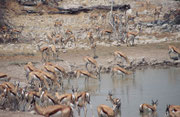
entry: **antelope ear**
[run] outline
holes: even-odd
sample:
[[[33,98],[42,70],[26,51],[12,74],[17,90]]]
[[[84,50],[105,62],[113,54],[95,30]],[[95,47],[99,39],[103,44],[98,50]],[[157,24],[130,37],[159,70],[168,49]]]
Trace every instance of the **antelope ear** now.
[[[157,99],[155,103],[156,103],[157,105],[158,101]]]

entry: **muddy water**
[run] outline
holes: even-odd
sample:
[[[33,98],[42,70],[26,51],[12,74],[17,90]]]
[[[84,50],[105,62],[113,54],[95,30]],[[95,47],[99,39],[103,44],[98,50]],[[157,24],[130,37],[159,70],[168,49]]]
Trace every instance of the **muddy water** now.
[[[121,117],[164,117],[165,113],[166,105],[169,104],[176,104],[180,105],[180,68],[170,68],[168,69],[154,69],[138,70],[133,74],[135,75],[125,76],[123,79],[121,76],[117,76],[113,78],[111,78],[111,74],[102,74],[101,77],[101,81],[96,80],[92,79],[85,83],[83,77],[79,79],[78,84],[79,91],[80,90],[85,90],[90,92],[91,94],[91,104],[93,108],[93,112],[89,107],[91,106],[88,106],[88,111],[87,115],[88,117],[92,117],[92,113],[93,114],[97,117],[97,111],[96,109],[99,104],[105,104],[109,106],[113,106],[112,105],[109,101],[106,101],[107,97],[108,91],[112,91],[115,97],[121,98],[122,105],[121,106]],[[141,115],[139,112],[139,105],[142,103],[147,103],[151,104],[151,103],[152,98],[154,100],[158,99],[159,103],[157,109],[157,113],[146,115]],[[81,116],[83,117],[84,116],[83,109],[81,112]],[[71,81],[74,82],[76,81]]]

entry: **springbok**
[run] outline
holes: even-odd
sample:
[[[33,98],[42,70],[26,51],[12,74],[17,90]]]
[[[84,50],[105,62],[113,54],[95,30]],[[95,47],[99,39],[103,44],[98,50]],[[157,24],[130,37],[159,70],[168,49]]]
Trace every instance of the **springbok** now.
[[[46,117],[53,116],[68,117],[73,117],[73,110],[71,106],[61,105],[50,105],[46,107],[42,107],[38,105],[34,100],[33,103],[31,106],[32,106],[31,109],[35,110],[37,113]]]
[[[62,66],[56,65],[52,63],[49,62],[45,64],[53,67],[54,67],[54,69],[55,71],[60,73],[61,77],[66,77],[67,75],[66,71]]]
[[[146,111],[147,111],[151,112],[149,111],[153,112],[157,110],[156,109],[158,104],[158,100],[155,101],[155,103],[152,99],[152,105],[148,104],[145,103],[140,105],[139,111],[142,113]]]
[[[167,117],[169,115],[171,117],[180,117],[180,106],[178,105],[167,105],[166,112]]]
[[[118,73],[122,75],[122,77],[125,75],[129,75],[133,73],[129,71],[128,71],[125,69],[121,67],[117,66],[116,66],[112,68],[112,73],[111,77],[114,76],[116,75],[114,74],[118,74]]]
[[[106,105],[102,104],[97,107],[98,116],[101,117],[115,117],[116,116],[119,109],[117,105],[113,105],[113,108],[110,107]]]
[[[97,76],[94,75],[85,70],[77,70],[75,72],[77,80],[82,75],[82,76],[86,76],[86,80],[87,78],[93,78],[93,79],[97,79]],[[101,76],[99,75],[99,76]],[[100,77],[99,78],[100,79]],[[100,74],[100,73],[99,73]]]
[[[42,73],[38,72],[34,71],[36,72],[32,71],[34,72],[30,72],[29,75],[29,79],[28,77],[29,81],[28,81],[31,85],[34,84],[34,80],[36,80],[40,81],[41,87],[42,87],[44,83],[45,85],[45,86],[49,91],[49,86],[45,78],[44,78]]]
[[[28,81],[28,76],[30,72],[35,71],[39,71],[39,69],[35,67],[32,63],[33,62],[28,62],[24,67],[25,73],[26,71],[26,77]]]
[[[0,73],[0,81],[4,81],[9,82],[11,80],[11,76],[10,78],[7,74],[3,73]]]
[[[169,45],[169,52],[168,52],[171,59],[177,60],[180,59],[180,49],[179,49],[176,47],[172,45]],[[172,57],[171,54],[172,53],[177,55],[177,57]]]
[[[96,69],[96,72],[98,72],[99,67],[96,60],[92,57],[86,56],[82,59],[86,62],[85,66],[87,70],[88,71],[89,71],[88,68],[88,64],[90,64],[91,66],[92,69],[92,64]]]
[[[114,98],[112,97],[112,93],[110,92],[109,91],[107,100],[111,100],[109,101],[114,105],[120,106],[118,108],[122,107],[121,106],[121,100],[118,98]]]
[[[128,31],[127,34],[127,39],[126,40],[127,46],[134,46],[134,42],[135,38],[139,33],[139,29],[137,32]]]
[[[124,64],[124,60],[129,64],[130,63],[128,58],[123,52],[119,51],[116,51],[113,53],[114,57],[114,61],[118,58],[120,58]]]
[[[76,98],[76,105],[78,108],[78,114],[80,117],[80,109],[83,108],[85,117],[86,117],[87,111],[87,106],[86,108],[87,104],[88,104],[92,103],[90,101],[90,94],[88,92],[84,91],[82,92],[78,92],[75,94]]]
[[[45,106],[58,104],[58,102],[56,98],[49,93],[48,94],[47,90],[44,91],[43,90],[40,96],[41,101],[42,101]]]
[[[70,105],[70,103],[73,104],[75,104],[75,99],[76,99],[75,95],[70,93],[66,93],[61,95],[59,95],[57,91],[55,94],[56,98],[57,97],[59,105],[60,104]]]

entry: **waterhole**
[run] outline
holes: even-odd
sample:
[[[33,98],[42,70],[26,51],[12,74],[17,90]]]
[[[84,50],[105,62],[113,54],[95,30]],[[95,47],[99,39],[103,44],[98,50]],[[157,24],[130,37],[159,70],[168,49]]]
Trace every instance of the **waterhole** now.
[[[108,101],[106,100],[108,95],[108,92],[111,91],[113,95],[113,97],[120,98],[121,100],[121,113],[118,114],[122,117],[146,117],[144,116],[153,117],[164,117],[165,113],[166,106],[167,104],[171,104],[180,105],[180,68],[176,68],[172,67],[174,68],[162,69],[154,69],[136,70],[133,75],[124,76],[118,75],[114,77],[111,77],[111,74],[101,74],[101,79],[100,81],[95,79],[89,79],[86,83],[84,77],[79,78],[77,85],[79,91],[89,91],[91,95],[91,104],[92,110],[88,104],[87,107],[87,117],[92,117],[93,114],[95,117],[99,116],[97,114],[97,106],[101,104],[105,104],[111,107],[112,107],[112,104]],[[140,114],[139,111],[139,105],[143,103],[146,103],[151,104],[151,100],[158,100],[157,112],[152,114],[150,112],[148,115]],[[84,115],[84,111],[82,109],[81,111],[81,117],[85,116]],[[75,80],[72,80],[70,84],[75,84]]]

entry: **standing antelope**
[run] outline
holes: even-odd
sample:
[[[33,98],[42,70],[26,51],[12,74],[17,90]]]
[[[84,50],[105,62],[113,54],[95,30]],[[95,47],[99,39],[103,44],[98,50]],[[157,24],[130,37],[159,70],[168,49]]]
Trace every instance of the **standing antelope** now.
[[[90,46],[93,52],[94,58],[98,58],[98,56],[96,54],[96,45],[92,32],[88,32],[87,37],[90,42]]]
[[[80,92],[76,94],[76,104],[78,108],[78,114],[80,117],[80,109],[83,108],[84,110],[85,117],[86,117],[87,111],[87,106],[86,108],[87,104],[90,104],[90,94],[89,93],[84,91],[85,92]]]
[[[168,52],[171,59],[177,60],[180,59],[180,49],[179,49],[176,47],[172,45],[169,45],[169,52]],[[177,57],[172,57],[171,54],[172,53],[177,55]]]
[[[115,51],[114,54],[114,61],[118,58],[119,58],[123,61],[121,62],[124,63],[124,59],[128,64],[130,63],[128,58],[123,52],[119,51]]]
[[[180,117],[180,106],[178,105],[167,105],[166,111],[166,115],[169,115],[171,117]]]
[[[131,72],[126,70],[127,69],[125,69],[121,67],[117,66],[118,67],[113,67],[112,70],[112,75],[110,76],[114,76],[114,75],[119,73],[120,74],[121,74],[123,78],[124,75],[128,75],[132,73]]]
[[[139,29],[138,32],[129,32],[131,31],[127,32],[127,39],[126,40],[127,46],[134,46],[134,42],[135,38],[139,33]]]
[[[38,68],[35,67],[32,63],[33,62],[28,62],[24,67],[25,73],[26,71],[26,77],[28,81],[28,76],[30,72],[35,71],[39,71]]]
[[[58,102],[56,98],[49,93],[48,94],[47,90],[44,91],[43,90],[40,96],[41,101],[42,101],[45,106],[58,104]]]
[[[114,98],[112,97],[112,93],[110,91],[108,94],[108,100],[110,100],[110,101],[113,105],[117,105],[119,109],[121,106],[121,100],[118,98]]]
[[[88,68],[88,64],[90,64],[92,68],[92,64],[94,67],[95,65],[96,71],[97,71],[99,67],[98,66],[97,62],[94,58],[87,56],[86,56],[82,59],[86,62],[86,66],[85,64],[87,71],[89,71]]]
[[[152,112],[156,111],[157,106],[158,104],[158,100],[155,101],[155,103],[152,99],[152,105],[147,104],[145,103],[140,105],[139,111],[142,112],[148,111],[152,111]]]
[[[7,74],[1,73],[0,74],[0,81],[4,81],[9,82],[11,80],[11,76],[10,78]]]
[[[29,81],[31,85],[34,84],[34,80],[36,80],[40,81],[41,86],[42,88],[44,83],[45,85],[45,86],[49,91],[49,86],[45,78],[44,78],[42,73],[38,72],[34,71],[36,72],[32,71],[34,72],[30,72],[29,75],[29,79],[28,83]]]

